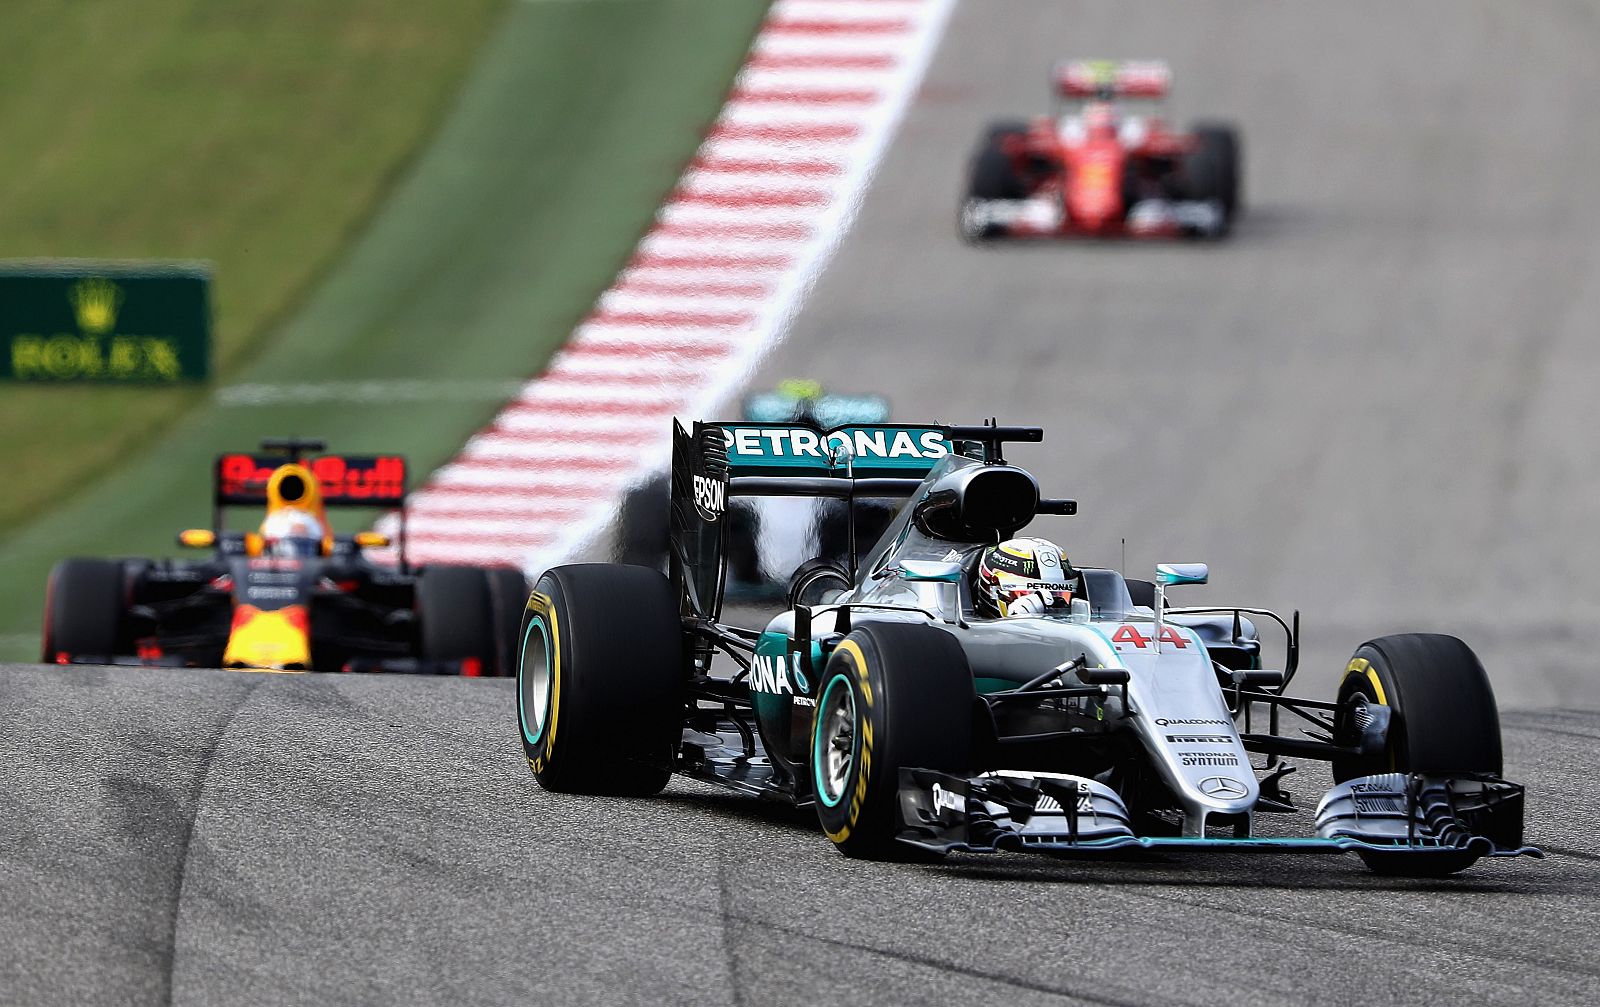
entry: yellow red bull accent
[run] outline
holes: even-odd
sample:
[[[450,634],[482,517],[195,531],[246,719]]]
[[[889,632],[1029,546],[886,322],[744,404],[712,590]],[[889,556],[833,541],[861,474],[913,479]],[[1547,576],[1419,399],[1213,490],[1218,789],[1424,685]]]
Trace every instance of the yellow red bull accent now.
[[[224,654],[223,665],[230,668],[259,668],[283,670],[305,670],[311,667],[308,614],[304,605],[289,605],[279,609],[264,610],[248,604],[235,607],[229,640]]]

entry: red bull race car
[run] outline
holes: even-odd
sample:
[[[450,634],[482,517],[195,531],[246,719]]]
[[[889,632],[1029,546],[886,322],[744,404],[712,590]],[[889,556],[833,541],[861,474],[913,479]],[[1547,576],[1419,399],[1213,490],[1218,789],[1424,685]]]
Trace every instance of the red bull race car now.
[[[144,664],[286,671],[378,671],[475,676],[514,673],[510,655],[528,591],[522,573],[515,569],[444,565],[411,568],[404,551],[405,458],[395,455],[365,456],[324,454],[321,441],[264,440],[259,453],[224,453],[216,460],[213,527],[184,530],[177,538],[183,547],[212,551],[205,560],[68,558],[54,566],[47,583],[42,656],[47,663]],[[335,535],[327,519],[328,508],[399,508],[401,529],[395,543],[375,532]],[[224,531],[224,512],[229,507],[264,508],[264,516],[254,531]],[[395,548],[395,565],[376,562],[366,551]]]
[[[991,124],[972,159],[966,196],[959,209],[959,233],[970,242],[1009,237],[1220,238],[1228,232],[1240,208],[1240,141],[1234,127],[1199,123],[1188,133],[1172,131],[1159,115],[1136,108],[1135,101],[1163,99],[1170,88],[1170,70],[1161,62],[1066,61],[1053,76],[1059,103],[1054,115]]]

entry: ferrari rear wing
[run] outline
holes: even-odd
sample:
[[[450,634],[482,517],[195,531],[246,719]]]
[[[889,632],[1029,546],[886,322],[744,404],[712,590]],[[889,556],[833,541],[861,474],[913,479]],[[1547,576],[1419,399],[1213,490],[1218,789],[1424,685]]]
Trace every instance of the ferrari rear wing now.
[[[1054,81],[1058,95],[1063,98],[1151,98],[1158,99],[1167,96],[1172,73],[1164,61],[1065,60],[1056,66]]]

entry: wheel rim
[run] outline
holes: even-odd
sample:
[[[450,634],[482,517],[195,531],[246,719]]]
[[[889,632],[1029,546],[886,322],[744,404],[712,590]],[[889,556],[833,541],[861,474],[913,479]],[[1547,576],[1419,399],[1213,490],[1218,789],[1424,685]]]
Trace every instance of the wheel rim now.
[[[546,626],[542,618],[535,615],[530,621],[524,634],[518,668],[519,711],[525,740],[530,745],[537,745],[542,737],[548,713],[552,679],[551,666],[551,646]]]
[[[819,704],[813,755],[814,775],[818,799],[827,807],[835,807],[841,802],[848,786],[856,758],[856,708],[854,692],[845,676],[836,676],[829,683]]]

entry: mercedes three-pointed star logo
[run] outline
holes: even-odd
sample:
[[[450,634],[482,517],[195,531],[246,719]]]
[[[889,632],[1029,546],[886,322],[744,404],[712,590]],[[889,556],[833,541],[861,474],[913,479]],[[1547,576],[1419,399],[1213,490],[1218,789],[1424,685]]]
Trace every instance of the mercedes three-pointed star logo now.
[[[1205,795],[1217,798],[1226,799],[1242,797],[1246,795],[1248,791],[1244,784],[1235,779],[1223,777],[1213,777],[1202,780],[1198,785],[1198,789]]]

